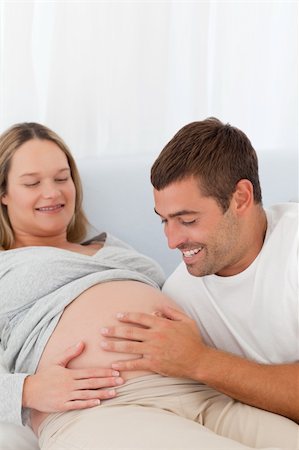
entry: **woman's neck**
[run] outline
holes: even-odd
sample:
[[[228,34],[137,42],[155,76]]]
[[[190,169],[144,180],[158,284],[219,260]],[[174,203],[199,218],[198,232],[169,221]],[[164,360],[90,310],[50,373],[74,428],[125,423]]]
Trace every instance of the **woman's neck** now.
[[[61,233],[63,234],[52,236],[44,236],[22,235],[17,235],[15,239],[14,244],[12,248],[16,248],[32,246],[49,246],[67,249],[76,244],[70,243],[67,239],[66,233]]]

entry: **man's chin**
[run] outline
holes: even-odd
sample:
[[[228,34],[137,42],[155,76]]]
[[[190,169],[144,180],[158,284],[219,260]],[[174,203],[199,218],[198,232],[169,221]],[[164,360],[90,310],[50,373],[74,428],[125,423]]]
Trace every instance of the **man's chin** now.
[[[195,266],[197,265],[194,264],[186,264],[187,271],[188,271],[190,275],[197,277],[200,277],[205,275],[201,269]]]
[[[212,270],[212,267],[209,268],[205,266],[205,267],[198,265],[200,264],[193,263],[187,264],[189,263],[185,262],[186,268],[190,275],[197,277],[201,277],[211,275],[216,273]]]

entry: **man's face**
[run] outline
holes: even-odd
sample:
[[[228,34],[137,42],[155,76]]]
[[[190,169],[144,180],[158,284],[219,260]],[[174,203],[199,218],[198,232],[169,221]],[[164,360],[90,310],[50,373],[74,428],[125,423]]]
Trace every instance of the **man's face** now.
[[[190,177],[171,184],[160,191],[154,190],[155,206],[155,211],[161,218],[164,225],[164,230],[170,248],[180,250],[184,261],[190,274],[197,276],[216,274],[220,276],[229,276],[241,272],[246,267],[244,250],[246,246],[240,240],[240,225],[238,217],[235,213],[231,202],[229,209],[224,213],[214,198],[202,196],[198,182],[192,177]]]

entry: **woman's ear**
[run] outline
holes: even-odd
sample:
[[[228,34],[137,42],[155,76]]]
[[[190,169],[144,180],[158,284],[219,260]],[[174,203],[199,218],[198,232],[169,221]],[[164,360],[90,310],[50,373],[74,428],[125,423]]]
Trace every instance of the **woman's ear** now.
[[[253,190],[253,186],[251,182],[247,179],[242,179],[237,183],[235,191],[233,195],[233,200],[235,207],[236,214],[237,213],[242,214],[247,211],[249,207],[253,204],[254,199]]]
[[[5,205],[7,205],[7,198],[5,193],[1,198],[1,203]]]

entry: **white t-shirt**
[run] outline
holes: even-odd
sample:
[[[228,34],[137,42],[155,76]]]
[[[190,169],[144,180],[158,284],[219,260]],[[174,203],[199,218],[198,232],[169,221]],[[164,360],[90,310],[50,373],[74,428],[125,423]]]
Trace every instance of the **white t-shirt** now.
[[[268,225],[264,244],[260,253],[250,266],[242,272],[236,275],[228,277],[222,277],[215,275],[196,277],[189,274],[184,263],[180,264],[164,285],[163,292],[170,296],[197,322],[205,342],[210,346],[263,363],[289,363],[299,361],[299,293],[298,270],[298,216],[299,206],[296,202],[276,205],[266,210]]]

